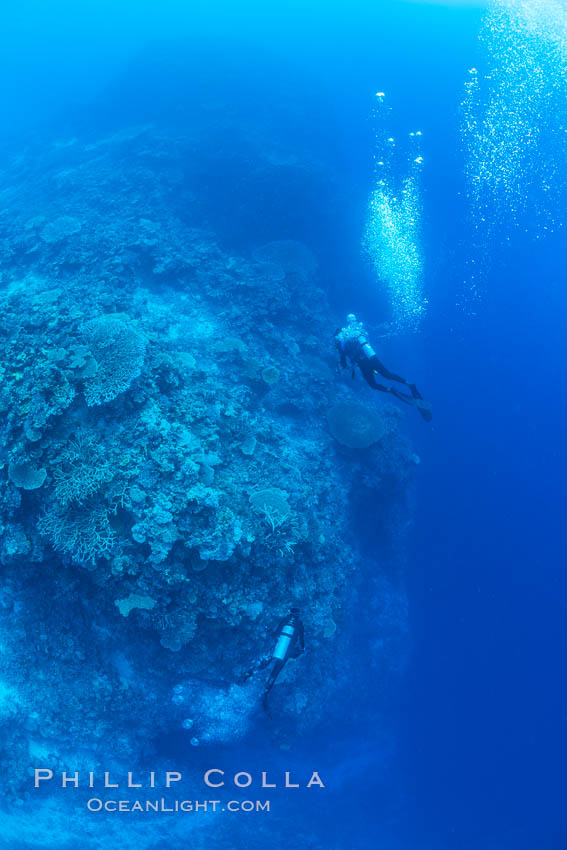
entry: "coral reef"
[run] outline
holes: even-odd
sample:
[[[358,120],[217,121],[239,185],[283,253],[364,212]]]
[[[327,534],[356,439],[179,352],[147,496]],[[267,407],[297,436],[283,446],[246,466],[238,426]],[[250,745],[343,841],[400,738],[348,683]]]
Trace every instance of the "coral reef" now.
[[[220,246],[213,233],[177,216],[183,199],[191,197],[175,166],[181,141],[145,129],[99,139],[75,140],[63,148],[46,144],[26,164],[7,162],[1,224],[2,287],[0,291],[1,409],[0,558],[3,568],[0,629],[4,648],[0,669],[3,702],[0,766],[11,779],[7,791],[19,798],[30,765],[100,766],[108,752],[131,767],[151,751],[157,736],[174,730],[199,744],[236,738],[254,723],[258,710],[259,678],[243,689],[237,682],[259,656],[271,649],[275,626],[292,601],[303,610],[309,652],[289,665],[273,693],[282,738],[304,734],[316,724],[335,689],[345,686],[347,673],[339,663],[345,620],[356,601],[364,566],[349,524],[358,491],[370,488],[386,514],[404,493],[414,464],[410,448],[398,432],[395,412],[362,387],[334,377],[330,334],[336,323],[317,281],[317,260],[307,246],[284,239],[239,255]],[[403,615],[387,628],[404,632]]]

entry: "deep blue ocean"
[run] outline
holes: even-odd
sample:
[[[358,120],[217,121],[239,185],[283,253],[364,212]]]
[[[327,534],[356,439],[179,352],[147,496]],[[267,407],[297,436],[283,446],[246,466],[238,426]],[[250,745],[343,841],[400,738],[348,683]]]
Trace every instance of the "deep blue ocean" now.
[[[520,84],[512,72],[498,75],[527,36],[499,18],[495,29],[501,55],[486,36],[490,14],[525,6],[520,0],[485,6],[464,3],[376,2],[233,3],[229,1],[54,3],[25,2],[5,12],[0,53],[0,168],[8,213],[14,201],[10,186],[47,145],[62,138],[109,139],[133,127],[156,127],[156,138],[193,139],[178,157],[163,153],[164,173],[186,168],[201,204],[191,220],[182,197],[171,191],[167,203],[176,216],[211,231],[228,256],[246,256],[265,243],[288,239],[306,244],[319,263],[316,282],[329,304],[327,336],[322,335],[318,305],[303,319],[304,332],[317,338],[312,351],[330,365],[328,382],[346,381],[334,372],[333,334],[352,311],[368,326],[372,343],[388,367],[415,382],[433,410],[431,424],[403,404],[400,429],[419,459],[399,506],[404,518],[382,538],[379,532],[384,503],[351,493],[344,507],[349,537],[372,579],[373,563],[388,564],[407,598],[407,633],[401,647],[392,642],[392,680],[382,679],[369,659],[381,638],[381,622],[365,605],[364,587],[341,625],[340,686],[311,726],[280,740],[278,724],[260,722],[241,738],[191,750],[185,730],[162,728],[156,738],[160,759],[187,758],[199,769],[221,761],[228,769],[320,770],[329,782],[326,796],[304,791],[281,800],[271,826],[263,821],[253,840],[237,821],[217,837],[157,826],[150,848],[253,847],[407,850],[559,850],[567,848],[565,763],[567,759],[565,518],[566,442],[565,274],[567,189],[556,142],[567,121],[554,107],[567,88],[564,72],[549,67],[549,88],[528,75],[546,64],[526,63]],[[386,138],[398,143],[384,183],[395,194],[418,155],[419,295],[428,304],[417,322],[394,321],[404,255],[390,253],[390,281],[370,261],[363,240]],[[471,66],[490,76],[485,86],[501,86],[478,134],[473,163],[462,128],[464,88]],[[296,179],[256,176],[250,159],[261,145],[299,159],[312,174]],[[67,847],[47,813],[38,809],[36,833],[16,841],[11,803],[0,847]],[[507,160],[510,134],[522,139],[521,120],[541,131],[537,147],[499,183],[490,183],[499,156]],[[93,814],[87,847],[110,847],[117,840]],[[541,20],[553,27],[563,4],[533,3]],[[346,387],[363,405],[373,393],[360,376]],[[470,182],[484,155],[490,161],[484,188]],[[515,111],[513,102],[527,91],[541,97],[528,109]],[[154,292],[166,302],[177,284],[162,276]],[[59,173],[76,165],[73,147],[57,156]],[[122,820],[123,847],[135,846],[132,821]],[[290,416],[289,434],[298,440],[302,424],[281,405],[282,417]],[[341,463],[364,471],[364,455],[342,455]],[[67,795],[56,804],[73,820],[74,810]],[[209,115],[215,116],[210,137],[199,140]],[[55,204],[62,185],[53,179],[49,191]],[[287,333],[283,312],[273,334]],[[422,132],[418,153],[408,134]],[[82,581],[96,575],[72,566]],[[13,280],[14,259],[1,286]],[[380,91],[388,109],[376,109]]]

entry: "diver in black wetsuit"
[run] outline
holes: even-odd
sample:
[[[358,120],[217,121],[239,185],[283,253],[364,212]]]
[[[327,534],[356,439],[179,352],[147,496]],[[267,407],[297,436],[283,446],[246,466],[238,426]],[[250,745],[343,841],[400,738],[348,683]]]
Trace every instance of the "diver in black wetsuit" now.
[[[272,653],[263,657],[252,669],[247,672],[241,681],[245,681],[256,672],[265,668],[273,662],[271,671],[266,684],[262,698],[263,706],[267,710],[267,698],[278,677],[288,660],[297,658],[305,651],[304,638],[304,627],[300,617],[299,607],[291,607],[289,613],[280,621],[277,631],[277,641]]]
[[[346,326],[335,333],[335,345],[338,351],[340,360],[340,366],[345,370],[351,364],[353,378],[355,366],[358,366],[367,383],[374,389],[392,394],[402,402],[417,407],[424,420],[430,422],[432,417],[430,405],[424,401],[415,384],[410,384],[404,378],[389,371],[379,359],[367,340],[365,331],[362,323],[358,322],[354,314],[348,314]],[[386,379],[400,383],[408,387],[411,395],[402,392],[395,387],[388,387],[376,382],[375,373]]]

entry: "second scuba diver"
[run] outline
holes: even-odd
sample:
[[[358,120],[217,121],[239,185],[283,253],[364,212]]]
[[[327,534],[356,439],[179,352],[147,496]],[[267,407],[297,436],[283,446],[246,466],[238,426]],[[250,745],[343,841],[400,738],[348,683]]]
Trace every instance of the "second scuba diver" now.
[[[244,682],[256,672],[263,669],[272,663],[272,668],[265,687],[262,698],[263,707],[267,710],[267,702],[268,696],[278,677],[289,659],[297,659],[304,651],[304,627],[300,617],[299,607],[291,607],[288,615],[281,620],[278,626],[276,644],[271,654],[264,657],[242,678]]]
[[[404,378],[390,371],[384,366],[367,340],[367,336],[362,323],[357,320],[355,314],[348,314],[346,326],[335,333],[335,346],[339,354],[340,366],[344,369],[348,368],[350,360],[353,377],[355,366],[358,366],[367,383],[374,389],[391,394],[403,402],[416,407],[425,421],[430,422],[432,417],[430,405],[424,401],[415,384],[411,384]],[[411,395],[402,392],[395,387],[388,387],[377,382],[375,376],[377,374],[386,379],[405,385],[410,391]]]

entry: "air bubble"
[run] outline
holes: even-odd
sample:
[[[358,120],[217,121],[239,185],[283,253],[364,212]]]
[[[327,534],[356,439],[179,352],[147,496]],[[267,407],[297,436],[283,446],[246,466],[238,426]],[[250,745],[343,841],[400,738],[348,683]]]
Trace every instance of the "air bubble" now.
[[[471,67],[462,108],[462,131],[466,154],[471,214],[475,226],[484,225],[492,230],[504,226],[517,225],[528,214],[532,223],[530,233],[540,229],[565,209],[565,161],[567,157],[567,146],[564,140],[567,96],[567,63],[566,59],[567,25],[564,3],[557,0],[496,0],[486,14],[481,39],[485,49],[486,68],[481,72]]]

